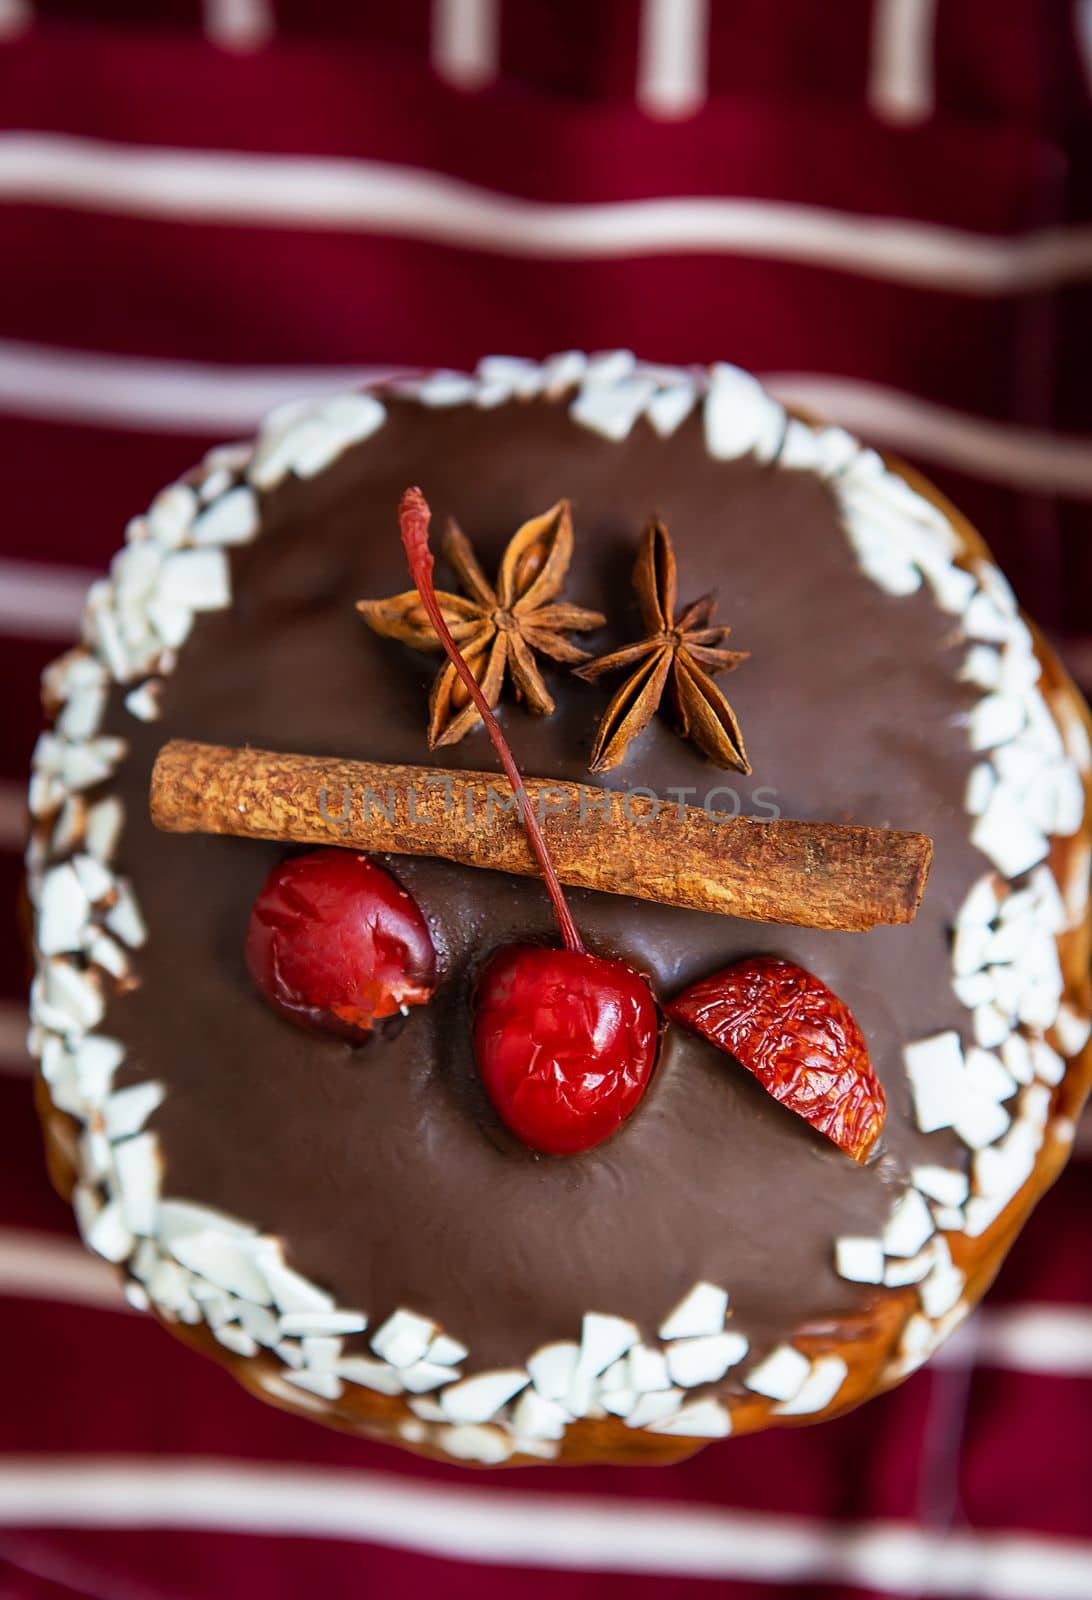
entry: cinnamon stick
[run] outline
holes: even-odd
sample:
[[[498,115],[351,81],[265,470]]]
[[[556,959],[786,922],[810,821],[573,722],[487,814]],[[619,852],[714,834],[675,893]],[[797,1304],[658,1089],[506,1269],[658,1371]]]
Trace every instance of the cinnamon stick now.
[[[563,884],[742,918],[841,931],[865,931],[877,925],[910,923],[919,905],[932,858],[932,841],[923,834],[821,822],[733,818],[641,794],[527,777],[526,784]],[[153,767],[150,796],[152,821],[163,832],[219,834],[441,858],[468,865],[528,876],[538,872],[508,781],[494,773],[432,769],[171,741],[162,748]]]

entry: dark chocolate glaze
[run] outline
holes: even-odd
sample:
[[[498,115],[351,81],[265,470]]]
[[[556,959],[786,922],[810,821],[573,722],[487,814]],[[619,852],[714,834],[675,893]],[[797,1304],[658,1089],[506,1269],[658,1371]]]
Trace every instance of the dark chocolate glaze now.
[[[835,1236],[877,1233],[914,1160],[965,1161],[955,1137],[916,1132],[900,1051],[905,1042],[968,1020],[951,990],[947,930],[984,860],[971,845],[961,799],[971,762],[964,717],[973,693],[957,683],[958,631],[925,594],[894,600],[860,574],[825,485],[809,473],[709,459],[696,415],[668,442],[641,423],[618,445],[569,422],[563,406],[538,401],[485,412],[390,403],[387,425],[314,482],[289,482],[266,500],[267,528],[255,546],[234,553],[235,607],[200,620],[165,691],[163,719],[145,727],[113,707],[111,725],[132,743],[119,783],[128,815],[121,853],[151,928],[135,991],[112,1000],[106,1026],[129,1047],[121,1079],[163,1078],[170,1092],[152,1122],[166,1158],[165,1194],[205,1202],[283,1237],[290,1262],[377,1324],[399,1305],[433,1316],[471,1348],[466,1370],[521,1362],[543,1341],[578,1337],[582,1313],[594,1309],[630,1316],[649,1334],[698,1279],[723,1284],[755,1356],[795,1330],[832,1328],[875,1294],[834,1274]],[[777,951],[815,972],[853,1008],[888,1094],[889,1116],[877,1157],[864,1170],[766,1095],[735,1062],[694,1037],[670,1029],[649,1094],[615,1138],[579,1158],[543,1158],[518,1145],[499,1124],[476,1081],[467,1014],[474,973],[495,946],[513,939],[557,940],[545,892],[537,882],[406,857],[388,863],[431,919],[445,977],[433,1001],[362,1049],[299,1031],[266,1008],[244,972],[243,943],[250,903],[280,848],[236,839],[158,836],[147,821],[147,784],[154,753],[168,736],[426,764],[426,693],[437,661],[370,633],[352,603],[408,587],[394,512],[406,485],[421,484],[438,518],[455,513],[491,571],[515,526],[565,494],[573,500],[577,551],[565,594],[611,619],[594,648],[614,647],[640,630],[629,577],[639,533],[651,511],[665,517],[677,545],[682,603],[716,587],[734,645],[753,654],[724,684],[739,716],[755,771],[748,780],[713,768],[658,717],[608,784],[733,789],[760,816],[773,797],[784,815],[921,829],[935,838],[936,861],[917,922],[860,936],[765,926],[589,893],[572,894],[574,914],[590,949],[627,957],[664,995],[746,953]],[[524,771],[579,780],[611,684],[595,688],[548,667],[557,713],[539,720],[506,698],[502,720]],[[497,767],[481,730],[441,757],[452,766]]]

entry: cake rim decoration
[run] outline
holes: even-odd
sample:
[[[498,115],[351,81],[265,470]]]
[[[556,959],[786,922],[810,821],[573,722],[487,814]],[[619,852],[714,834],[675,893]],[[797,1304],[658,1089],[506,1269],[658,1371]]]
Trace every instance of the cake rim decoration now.
[[[1087,812],[1080,739],[1064,739],[1039,685],[1052,688],[1042,664],[1026,683],[1037,646],[1001,578],[959,519],[843,431],[789,416],[738,368],[714,367],[705,379],[691,370],[649,367],[616,354],[582,364],[569,353],[551,363],[520,366],[520,391],[568,398],[572,420],[619,438],[610,407],[612,389],[639,378],[650,392],[639,412],[667,436],[686,419],[655,399],[692,393],[714,460],[748,452],[778,470],[817,472],[834,490],[847,536],[867,577],[895,598],[927,583],[938,606],[962,622],[977,679],[997,673],[993,685],[972,684],[989,709],[967,725],[982,768],[968,827],[985,869],[955,919],[959,946],[952,992],[971,1017],[976,1047],[956,1054],[932,1039],[908,1040],[915,1093],[935,1090],[942,1050],[958,1092],[934,1105],[971,1151],[974,1188],[962,1206],[925,1195],[929,1213],[962,1211],[965,1233],[978,1239],[1000,1222],[1042,1163],[1058,1163],[1079,1095],[1081,1068],[1060,1065],[1087,1051],[1087,995],[1058,987],[1048,951],[1083,922],[1077,876],[1059,886],[1049,864],[1049,840],[1081,834]],[[98,1035],[106,985],[127,982],[145,938],[136,891],[112,870],[123,820],[97,790],[125,757],[122,739],[98,736],[104,687],[124,682],[138,722],[154,715],[157,682],[170,672],[197,615],[231,603],[227,547],[256,536],[261,513],[252,489],[314,475],[384,425],[383,394],[413,395],[413,382],[317,404],[262,430],[244,483],[242,455],[210,454],[207,473],[231,470],[231,484],[205,506],[191,483],[165,491],[134,526],[111,579],[91,589],[84,651],[69,652],[45,677],[59,719],[37,746],[31,800],[39,825],[27,862],[39,906],[39,969],[31,1007],[43,1086],[58,1111],[87,1122],[75,1206],[85,1237],[109,1259],[131,1261],[130,1290],[165,1316],[208,1328],[237,1363],[255,1360],[241,1352],[270,1333],[259,1304],[236,1291],[262,1281],[278,1316],[301,1316],[324,1292],[282,1261],[277,1242],[209,1211],[175,1238],[216,1277],[188,1268],[142,1229],[175,1201],[159,1195],[155,1136],[135,1129],[114,1145],[96,1121],[111,1098],[111,1042]],[[937,1228],[922,1245],[928,1268],[914,1291],[923,1309],[909,1316],[886,1369],[891,1382],[921,1362],[964,1313],[964,1279],[948,1243],[957,1230]],[[415,1410],[427,1446],[463,1459],[475,1450],[490,1460],[553,1457],[562,1441],[521,1435],[512,1426],[519,1393],[481,1424],[428,1420]],[[661,1415],[636,1426],[694,1441],[731,1430],[733,1405],[714,1400],[698,1416],[682,1395]],[[812,1413],[801,1407],[826,1394],[836,1376],[829,1356],[817,1350],[794,1394],[768,1398],[763,1412],[805,1417],[837,1407],[848,1378]],[[331,1372],[290,1365],[252,1380],[276,1377],[327,1412],[340,1395],[342,1355]],[[595,1361],[577,1344],[565,1415],[597,1415]],[[461,403],[503,403],[501,368],[495,363],[465,389]],[[1020,752],[1049,775],[1046,794],[1025,799],[1014,772]],[[1041,967],[1039,986],[1023,980],[1029,937]],[[1001,1057],[1002,1078],[985,1061],[1015,1038],[1028,1044]],[[64,848],[53,860],[46,832],[55,827]],[[626,1421],[664,1408],[632,1403]],[[1004,996],[1012,989],[1022,1010],[1010,1019]],[[231,514],[209,515],[232,494]],[[415,395],[430,404],[427,375]]]

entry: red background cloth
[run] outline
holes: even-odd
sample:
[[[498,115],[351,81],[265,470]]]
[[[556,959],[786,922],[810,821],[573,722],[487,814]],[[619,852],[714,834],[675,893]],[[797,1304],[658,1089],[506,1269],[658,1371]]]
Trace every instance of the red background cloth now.
[[[16,902],[21,788],[38,721],[37,674],[73,631],[81,585],[119,546],[124,521],[213,441],[248,430],[266,404],[374,364],[472,365],[481,354],[629,346],[658,361],[733,360],[922,464],[972,515],[1085,684],[1092,682],[1092,105],[1092,14],[1082,0],[714,0],[446,0],[104,3],[0,0],[0,651],[6,736],[0,749],[0,894]],[[6,1391],[0,1410],[0,1594],[4,1600],[381,1593],[429,1584],[445,1595],[689,1596],[718,1581],[726,1594],[982,1595],[1067,1600],[1092,1595],[1092,1280],[1085,1229],[1092,1192],[1090,1140],[1027,1227],[985,1308],[945,1361],[839,1423],[717,1445],[675,1469],[590,1469],[475,1475],[334,1434],[252,1402],[222,1373],[120,1306],[107,1272],[77,1250],[66,1209],[47,1191],[20,1043],[24,967],[13,927],[0,934],[0,1323]],[[695,46],[675,114],[666,115],[663,69],[680,37]],[[444,40],[470,43],[462,72]]]

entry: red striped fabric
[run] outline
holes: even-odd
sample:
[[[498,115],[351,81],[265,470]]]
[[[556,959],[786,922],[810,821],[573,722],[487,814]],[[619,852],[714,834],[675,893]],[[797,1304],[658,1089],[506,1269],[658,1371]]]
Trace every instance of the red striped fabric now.
[[[5,520],[0,535],[0,898],[18,898],[19,790],[38,725],[37,676],[73,628],[83,576],[108,562],[128,516],[216,439],[248,430],[267,403],[374,365],[470,365],[484,352],[626,345],[664,361],[732,359],[921,463],[973,515],[1087,686],[1092,683],[1092,6],[1067,0],[782,0],[401,0],[170,0],[153,8],[122,0],[0,0],[0,402]],[[886,1398],[826,1427],[727,1442],[674,1469],[465,1472],[343,1437],[261,1406],[123,1305],[106,1270],[78,1251],[65,1209],[46,1187],[20,1040],[24,963],[12,920],[0,932],[0,1291],[6,1395],[0,1439],[0,1595],[13,1600],[415,1592],[617,1600],[692,1593],[967,1596],[1072,1600],[1092,1594],[1088,1485],[1092,1431],[1092,1283],[1083,1231],[1092,1201],[1092,1138],[1032,1219],[981,1313],[941,1360]]]

